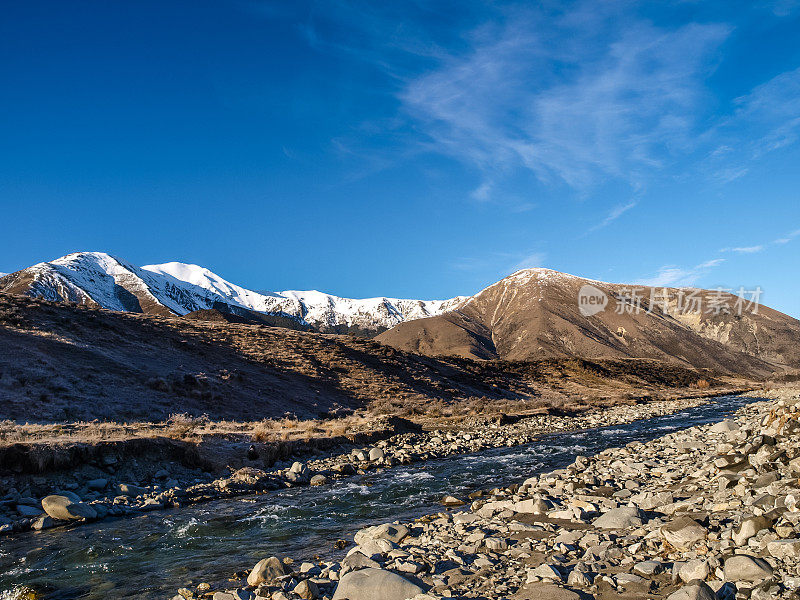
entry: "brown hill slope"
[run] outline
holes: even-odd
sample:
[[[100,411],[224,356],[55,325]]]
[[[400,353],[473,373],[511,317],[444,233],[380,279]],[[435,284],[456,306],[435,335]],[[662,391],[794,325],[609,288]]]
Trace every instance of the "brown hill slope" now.
[[[434,356],[452,355],[484,359],[528,360],[557,357],[608,358],[647,358],[733,373],[748,373],[762,376],[783,366],[800,366],[800,321],[763,306],[754,314],[746,309],[741,316],[736,314],[736,296],[724,295],[731,314],[695,313],[678,310],[678,289],[668,290],[669,302],[664,306],[650,305],[652,288],[638,287],[642,310],[617,311],[617,300],[630,296],[630,286],[592,281],[544,269],[528,269],[513,274],[472,297],[456,311],[433,317],[403,323],[376,337],[378,341],[403,350]],[[579,290],[588,284],[604,293],[610,301],[604,310],[591,316],[582,315],[578,305]],[[713,292],[703,292],[707,303],[701,309],[711,308]],[[661,299],[660,290],[656,290],[656,300]]]
[[[650,361],[624,360],[591,361],[561,360],[526,362],[484,361],[456,358],[438,359],[402,352],[373,341],[344,336],[309,333],[266,326],[114,312],[0,293],[0,418],[29,421],[122,420],[160,421],[175,412],[206,413],[213,419],[258,419],[291,413],[303,417],[362,407],[378,412],[423,411],[432,405],[461,403],[468,406],[489,402],[498,407],[509,401],[524,410],[543,402],[568,400],[573,405],[692,386],[705,379],[715,386],[714,374]]]

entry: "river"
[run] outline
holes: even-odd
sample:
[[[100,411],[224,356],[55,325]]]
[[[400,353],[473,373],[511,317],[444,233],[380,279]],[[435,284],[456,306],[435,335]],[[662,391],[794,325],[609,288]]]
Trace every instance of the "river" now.
[[[289,489],[262,495],[228,499],[69,528],[60,528],[0,538],[0,600],[18,599],[22,585],[39,592],[43,598],[64,600],[121,598],[170,599],[179,587],[204,581],[219,582],[272,554],[300,559],[316,556],[341,557],[345,552],[332,549],[336,539],[349,539],[361,527],[396,520],[407,520],[444,509],[439,503],[445,494],[463,497],[475,490],[512,484],[533,475],[569,465],[577,454],[591,455],[609,447],[655,438],[671,431],[719,420],[757,397],[723,396],[697,408],[627,424],[574,432],[545,435],[532,444],[456,456],[344,479],[322,487]]]

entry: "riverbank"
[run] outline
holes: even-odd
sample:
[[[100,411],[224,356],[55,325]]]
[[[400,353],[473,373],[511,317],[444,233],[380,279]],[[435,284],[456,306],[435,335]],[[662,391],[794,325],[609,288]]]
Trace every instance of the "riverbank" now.
[[[232,468],[209,465],[194,444],[162,438],[131,440],[121,446],[129,451],[135,443],[143,446],[142,451],[125,455],[117,442],[103,442],[78,451],[74,466],[46,475],[23,473],[4,476],[0,481],[7,491],[0,499],[0,535],[82,523],[110,517],[136,516],[145,512],[235,496],[265,493],[294,486],[319,485],[356,474],[448,456],[529,443],[542,434],[626,423],[695,406],[713,393],[686,390],[683,394],[693,396],[591,410],[575,415],[546,414],[472,416],[455,422],[451,419],[428,420],[424,431],[420,425],[398,418],[373,421],[373,429],[316,441],[287,441],[276,444],[253,444],[256,455],[248,467]],[[23,455],[6,457],[8,462],[21,466],[42,458]],[[295,454],[317,457],[301,462],[291,455]],[[714,395],[730,391],[716,389]]]
[[[469,507],[448,510],[407,523],[394,523],[359,531],[345,560],[297,563],[272,557],[258,563],[236,589],[214,592],[206,586],[180,590],[176,598],[212,597],[216,600],[239,598],[325,598],[359,600],[373,597],[379,588],[382,600],[404,600],[423,593],[435,598],[590,598],[751,599],[793,598],[800,587],[800,447],[800,395],[797,390],[781,389],[765,393],[774,399],[747,405],[732,419],[679,431],[645,443],[633,443],[588,457],[579,457],[569,467],[527,479],[522,484],[490,490],[467,498],[448,498],[447,503],[467,502]]]

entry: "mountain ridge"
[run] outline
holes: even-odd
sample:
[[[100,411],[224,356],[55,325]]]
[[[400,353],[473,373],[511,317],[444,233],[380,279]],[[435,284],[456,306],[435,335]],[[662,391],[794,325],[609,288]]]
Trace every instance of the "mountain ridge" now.
[[[371,336],[406,320],[436,315],[459,304],[464,297],[430,301],[382,297],[362,299],[344,298],[316,291],[257,292],[232,283],[201,266],[176,262],[171,262],[138,267],[121,259],[102,252],[77,252],[0,277],[0,291],[59,301],[70,301],[116,311],[183,316],[191,314],[202,319],[202,311],[213,310],[230,313],[257,322],[264,322],[264,315],[273,319],[266,323],[333,333],[355,333]]]
[[[376,340],[399,349],[432,356],[452,355],[479,359],[524,360],[562,357],[601,358],[651,358],[703,368],[723,369],[729,372],[766,374],[773,371],[800,367],[800,321],[762,305],[755,314],[681,312],[678,305],[682,292],[685,301],[688,293],[680,288],[658,288],[601,282],[541,268],[521,270],[485,288],[448,313],[399,324],[377,336]],[[588,315],[581,314],[579,298],[584,288],[593,289],[609,303],[616,300],[618,304]],[[719,303],[723,300],[730,306],[736,305],[738,296],[713,290],[698,290],[699,297]],[[639,304],[620,307],[626,292],[639,289]],[[666,291],[672,300],[659,305],[652,299]]]
[[[259,324],[323,333],[348,333],[371,338],[400,350],[431,356],[458,356],[472,359],[525,361],[553,358],[647,358],[723,372],[761,376],[800,367],[800,321],[762,305],[750,314],[688,312],[680,308],[691,299],[742,306],[745,300],[727,292],[663,288],[603,282],[543,268],[520,270],[470,296],[437,301],[388,298],[348,299],[313,290],[306,291],[260,292],[239,286],[200,266],[175,262],[139,267],[104,253],[75,253],[0,277],[0,291],[120,311],[207,320]],[[606,302],[585,314],[579,299],[586,290]],[[658,293],[666,296],[659,302]]]

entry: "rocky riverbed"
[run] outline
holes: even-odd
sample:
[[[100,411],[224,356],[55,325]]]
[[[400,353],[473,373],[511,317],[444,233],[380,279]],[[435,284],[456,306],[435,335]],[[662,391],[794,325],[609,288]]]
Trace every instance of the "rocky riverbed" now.
[[[328,598],[335,600],[397,600],[438,598],[607,599],[665,598],[683,600],[798,598],[800,583],[800,392],[783,389],[768,393],[772,400],[746,405],[733,419],[674,432],[646,443],[637,442],[589,457],[579,456],[570,467],[532,477],[519,484],[476,493],[468,498],[443,497],[450,508],[409,523],[388,523],[359,531],[344,560],[294,563],[289,559],[265,558],[227,590],[214,590],[207,584],[178,590],[175,600],[205,597],[221,600],[268,598],[274,600]]]
[[[98,458],[76,470],[53,477],[35,476],[1,478],[0,483],[0,535],[67,525],[73,526],[105,518],[137,515],[145,512],[223,498],[252,494],[259,494],[295,486],[320,485],[352,475],[390,468],[394,466],[496,448],[529,444],[542,434],[592,428],[626,423],[672,413],[705,403],[706,398],[689,398],[612,407],[575,416],[537,415],[510,422],[502,417],[473,417],[457,430],[438,430],[401,433],[380,441],[369,447],[347,446],[308,461],[280,461],[271,469],[248,467],[232,470],[219,478],[200,470],[191,470],[175,464],[153,465],[122,465],[119,457],[109,454]]]

